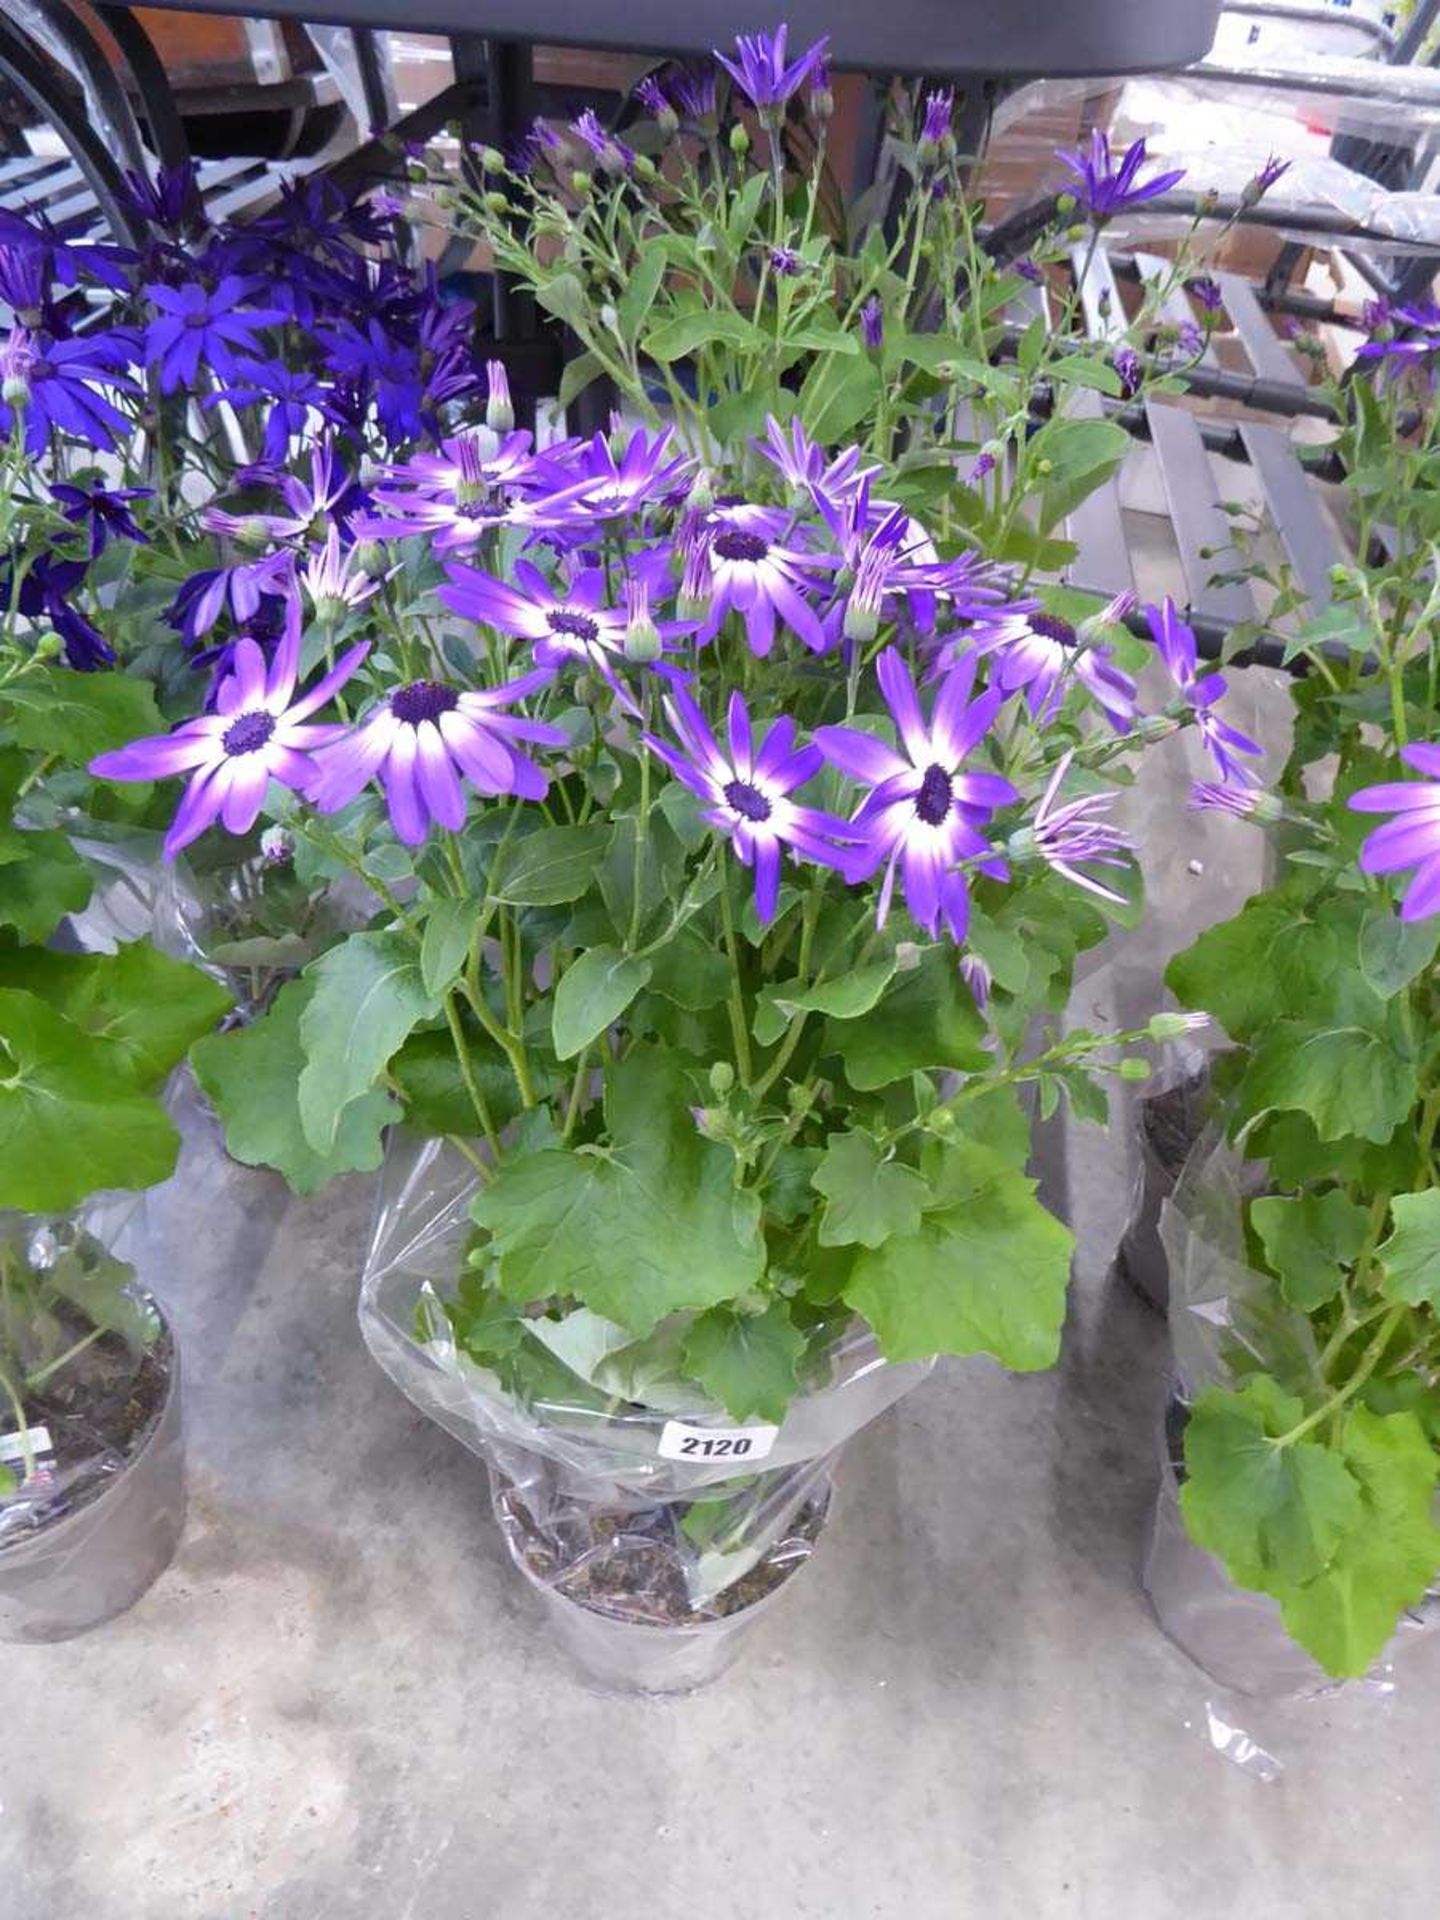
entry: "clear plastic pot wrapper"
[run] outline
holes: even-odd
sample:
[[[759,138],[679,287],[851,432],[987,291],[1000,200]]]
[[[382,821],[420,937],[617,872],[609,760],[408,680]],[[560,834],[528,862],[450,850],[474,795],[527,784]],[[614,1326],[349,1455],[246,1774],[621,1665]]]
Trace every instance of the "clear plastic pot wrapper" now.
[[[586,1309],[526,1316],[502,1367],[479,1363],[457,1338],[452,1313],[476,1236],[468,1208],[479,1184],[474,1170],[453,1146],[395,1135],[387,1152],[361,1294],[361,1329],[374,1357],[408,1398],[489,1465],[498,1517],[512,1557],[532,1583],[602,1623],[644,1629],[733,1628],[776,1593],[809,1556],[829,1509],[832,1461],[841,1445],[925,1377],[932,1363],[888,1364],[868,1331],[852,1323],[819,1331],[782,1421],[739,1423],[682,1375],[678,1357],[690,1316],[674,1315],[643,1340]],[[572,1647],[590,1669],[621,1684],[641,1684],[628,1657],[617,1653],[618,1671]],[[680,1667],[714,1667],[710,1653]]]
[[[1162,1204],[1170,1196],[1190,1150],[1206,1126],[1211,1101],[1207,1052],[1188,1040],[1168,1046],[1134,1109],[1134,1172],[1128,1223],[1117,1252],[1117,1266],[1133,1288],[1158,1311],[1165,1312],[1168,1300],[1168,1265],[1159,1230]]]

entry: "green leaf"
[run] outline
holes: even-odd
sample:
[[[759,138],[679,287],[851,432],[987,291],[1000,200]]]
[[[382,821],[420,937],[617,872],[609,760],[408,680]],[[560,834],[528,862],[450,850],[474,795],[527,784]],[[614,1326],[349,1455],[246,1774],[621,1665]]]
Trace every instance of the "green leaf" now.
[[[47,830],[27,831],[0,822],[0,924],[15,928],[24,940],[38,944],[47,940],[67,913],[80,911],[89,901],[93,884],[92,874],[63,833]]]
[[[636,1046],[609,1072],[605,1096],[610,1145],[546,1149],[507,1160],[472,1205],[473,1217],[490,1233],[503,1289],[517,1302],[569,1295],[643,1339],[669,1313],[718,1305],[745,1295],[762,1277],[766,1257],[756,1202],[736,1188],[734,1154],[699,1134],[689,1109],[694,1095],[680,1061],[651,1046]]]
[[[314,994],[313,982],[303,979],[286,984],[263,1017],[250,1026],[201,1039],[192,1047],[191,1058],[198,1082],[214,1106],[224,1126],[227,1151],[242,1164],[276,1168],[298,1194],[315,1192],[339,1173],[371,1170],[381,1163],[384,1126],[398,1114],[394,1104],[382,1090],[364,1093],[342,1111],[331,1148],[321,1153],[311,1145],[302,1126],[297,1089],[305,1063],[300,1034],[301,1019]]]
[[[992,1062],[983,1045],[985,1026],[948,950],[937,948],[927,950],[916,969],[897,976],[891,988],[862,1021],[828,1019],[824,1039],[825,1051],[840,1056],[849,1085],[859,1090],[876,1090],[921,1069],[949,1069],[967,1072],[984,1071]]]
[[[115,1045],[114,1060],[126,1063],[130,1082],[147,1088],[158,1084],[183,1057],[191,1042],[210,1031],[233,1003],[226,989],[195,967],[169,957],[142,941],[120,947],[115,954],[68,954],[30,948],[0,950],[0,988],[21,988],[38,996],[86,1033]]]
[[[557,1056],[563,1060],[573,1058],[616,1020],[651,978],[651,962],[606,945],[583,951],[559,979],[554,993],[552,1023],[553,1042]]]
[[[1062,355],[1054,359],[1047,370],[1048,376],[1053,382],[1090,389],[1114,397],[1122,395],[1122,386],[1118,375],[1108,362],[1077,355]]]
[[[1402,1003],[1392,1002],[1379,1023],[1313,1026],[1298,1020],[1281,1020],[1256,1044],[1238,1096],[1247,1114],[1293,1110],[1308,1113],[1322,1141],[1354,1135],[1382,1145],[1410,1115],[1418,1094],[1416,1063],[1401,1017]]]
[[[669,940],[651,956],[651,989],[679,1006],[694,1011],[703,1011],[724,1003],[729,991],[730,969],[725,955],[693,928],[686,928]]]
[[[1258,1374],[1238,1389],[1209,1387],[1196,1398],[1185,1433],[1186,1479],[1179,1498],[1188,1530],[1197,1543],[1222,1559],[1239,1584],[1266,1591],[1311,1579],[1325,1568],[1341,1543],[1361,1522],[1361,1490],[1341,1459],[1314,1436],[1276,1444],[1304,1418],[1304,1406],[1267,1376]]]
[[[1325,1571],[1297,1590],[1279,1595],[1286,1627],[1333,1676],[1348,1677],[1364,1674],[1385,1649],[1403,1611],[1420,1603],[1440,1571],[1440,1534],[1432,1516],[1438,1458],[1419,1418],[1411,1412],[1382,1415],[1357,1407],[1347,1417],[1341,1442],[1345,1462],[1363,1497],[1361,1522],[1344,1537]]]
[[[414,1031],[390,1062],[386,1073],[404,1103],[404,1117],[408,1126],[427,1135],[453,1134],[463,1138],[478,1137],[481,1128],[447,1028]],[[466,1035],[469,1064],[495,1126],[502,1129],[524,1112],[511,1065],[495,1044],[486,1037],[473,1033]],[[537,1053],[531,1060],[531,1078],[537,1099],[546,1100],[567,1083],[564,1074],[548,1064],[545,1053]]]
[[[89,1035],[31,992],[0,988],[0,1206],[38,1212],[68,1210],[97,1189],[146,1187],[165,1179],[173,1170],[179,1138],[159,1101],[133,1088],[127,1058],[114,1043]]]
[[[880,374],[870,358],[827,355],[816,359],[801,387],[798,403],[801,418],[808,431],[821,443],[833,443],[843,438],[877,404],[880,394]]]
[[[583,391],[606,373],[605,365],[594,353],[587,350],[576,355],[565,363],[559,384],[556,404],[562,412],[569,408]]]
[[[707,308],[701,311],[682,314],[666,319],[642,338],[642,350],[655,360],[666,363],[681,359],[703,347],[719,343],[740,348],[761,342],[762,337],[752,324],[735,311],[718,308]]]
[[[1440,1190],[1430,1189],[1422,1192],[1398,1195],[1391,1202],[1392,1232],[1377,1251],[1384,1276],[1384,1292],[1389,1299],[1416,1306],[1427,1305],[1440,1312]]]
[[[590,887],[612,830],[606,824],[581,827],[544,827],[509,845],[498,859],[489,884],[492,896],[511,905],[538,906],[565,904],[579,899]]]
[[[141,736],[165,733],[167,727],[149,684],[118,671],[85,674],[55,664],[6,687],[6,700],[15,703],[10,729],[17,745],[31,751],[58,755],[71,764],[84,766],[95,755],[124,746]]]
[[[917,1232],[888,1239],[877,1249],[860,1249],[844,1287],[844,1299],[870,1323],[886,1356],[895,1362],[938,1354],[990,1353],[1005,1367],[1025,1372],[1050,1367],[1058,1355],[1074,1236],[1035,1199],[1035,1183],[998,1160],[976,1155],[968,1161],[976,1175],[964,1202],[925,1215]]]
[[[1207,930],[1190,947],[1170,960],[1165,981],[1185,1007],[1204,1009],[1218,1019],[1232,1039],[1245,1043],[1267,1031],[1274,1023],[1328,1001],[1328,986],[1342,965],[1342,944],[1332,927],[1318,923],[1309,900],[1267,892],[1253,897],[1235,918]]]
[[[1393,997],[1433,963],[1440,940],[1440,918],[1405,923],[1394,910],[1378,909],[1367,913],[1360,932],[1360,965],[1365,979],[1382,1000]]]
[[[779,1425],[797,1386],[797,1368],[807,1346],[803,1334],[795,1327],[786,1304],[775,1301],[762,1314],[741,1314],[719,1307],[698,1316],[686,1335],[682,1348],[682,1361],[690,1375],[737,1421],[744,1422],[756,1416]]]
[[[541,306],[558,317],[583,337],[593,322],[593,308],[583,281],[574,272],[562,271],[545,284],[536,289],[536,299]]]
[[[651,241],[640,253],[630,278],[617,304],[617,316],[620,334],[627,344],[633,345],[637,340],[645,323],[648,319],[667,266],[666,247]]]
[[[1338,1293],[1344,1273],[1356,1259],[1366,1238],[1367,1211],[1338,1189],[1323,1194],[1305,1193],[1295,1196],[1270,1196],[1254,1200],[1249,1214],[1264,1247],[1267,1261],[1281,1282],[1286,1299],[1306,1312],[1328,1303]]]
[[[894,976],[897,965],[892,955],[817,986],[803,987],[798,981],[780,982],[763,989],[758,998],[753,1030],[762,1045],[770,1045],[779,1039],[797,1012],[818,1012],[840,1022],[857,1019],[871,1011]]]
[[[345,1108],[369,1092],[396,1050],[418,1022],[435,1015],[435,1003],[425,989],[413,944],[398,932],[377,931],[351,935],[310,965],[303,976],[313,990],[300,1016],[300,1039],[306,1063],[299,1079],[299,1111],[308,1144],[322,1156],[335,1149]]]
[[[913,1169],[885,1157],[871,1135],[857,1131],[832,1135],[810,1183],[827,1199],[817,1238],[822,1246],[858,1244],[875,1249],[894,1236],[912,1235],[919,1230],[921,1213],[928,1197],[928,1187]]]
[[[1030,443],[1026,455],[1032,473],[1042,460],[1050,462],[1050,470],[1041,480],[1037,524],[1040,533],[1048,533],[1117,469],[1129,450],[1130,438],[1119,424],[1102,419],[1054,418]]]
[[[462,899],[440,899],[431,906],[426,918],[420,953],[420,972],[424,991],[434,1001],[441,1001],[464,967],[477,916],[474,901]]]

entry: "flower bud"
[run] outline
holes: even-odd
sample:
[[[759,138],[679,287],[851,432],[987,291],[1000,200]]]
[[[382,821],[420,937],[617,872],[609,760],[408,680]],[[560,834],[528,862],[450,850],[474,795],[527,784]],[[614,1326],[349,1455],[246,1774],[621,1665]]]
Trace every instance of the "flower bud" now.
[[[488,360],[486,369],[488,386],[486,409],[486,426],[497,435],[505,435],[514,430],[515,416],[506,367],[501,360]]]
[[[234,542],[238,548],[259,553],[267,552],[272,543],[272,531],[262,515],[246,515],[238,518],[233,529]]]
[[[713,476],[709,470],[702,467],[696,473],[692,481],[686,500],[686,510],[702,514],[708,514],[714,504]]]
[[[948,1107],[938,1106],[927,1118],[925,1124],[927,1130],[938,1136],[944,1137],[953,1134],[956,1125],[955,1116]]]
[[[583,169],[577,168],[571,172],[570,183],[572,191],[580,198],[586,198],[590,195],[593,185],[591,175]]]
[[[1117,1069],[1118,1075],[1122,1080],[1136,1082],[1148,1080],[1151,1075],[1151,1068],[1148,1062],[1137,1056],[1129,1056],[1120,1061]]]
[[[709,1082],[712,1090],[717,1098],[722,1098],[734,1087],[736,1075],[733,1066],[727,1061],[719,1060],[713,1063],[709,1071]]]
[[[59,657],[64,650],[64,643],[59,634],[51,628],[40,635],[34,647],[34,658],[40,661],[48,661]]]
[[[787,1102],[792,1112],[799,1114],[807,1111],[814,1103],[814,1094],[811,1088],[803,1083],[797,1082],[788,1087]]]
[[[637,154],[631,164],[631,171],[637,179],[646,182],[654,181],[658,176],[658,171],[653,161],[647,155]]]
[[[271,825],[262,832],[260,839],[260,849],[263,859],[270,865],[288,865],[294,857],[294,837],[279,825]]]
[[[508,210],[510,203],[506,195],[498,190],[490,190],[483,195],[483,203],[490,212],[497,214],[503,214]]]
[[[649,665],[659,658],[663,650],[662,639],[650,613],[648,587],[642,579],[632,578],[627,584],[627,599],[628,621],[623,644],[625,656],[632,664]]]
[[[1209,1016],[1203,1013],[1172,1011],[1163,1011],[1152,1016],[1147,1024],[1146,1032],[1152,1040],[1165,1041],[1177,1038],[1186,1033],[1202,1029],[1209,1024]]]
[[[748,132],[742,123],[737,122],[732,128],[729,137],[730,148],[735,157],[743,158],[750,150],[751,140]]]
[[[387,556],[385,547],[379,540],[367,539],[357,543],[356,552],[356,564],[362,573],[373,579],[380,579],[386,570]]]
[[[1065,218],[1075,212],[1078,204],[1074,194],[1067,192],[1062,192],[1056,196],[1055,205],[1057,214]]]
[[[23,411],[29,403],[30,395],[30,387],[28,381],[22,373],[15,372],[6,375],[0,389],[0,398],[7,407]]]
[[[843,637],[851,643],[863,646],[870,644],[875,638],[879,627],[878,613],[853,594],[846,604],[843,625]]]
[[[482,170],[489,174],[504,173],[506,162],[503,154],[493,146],[486,146],[481,149],[479,157]]]

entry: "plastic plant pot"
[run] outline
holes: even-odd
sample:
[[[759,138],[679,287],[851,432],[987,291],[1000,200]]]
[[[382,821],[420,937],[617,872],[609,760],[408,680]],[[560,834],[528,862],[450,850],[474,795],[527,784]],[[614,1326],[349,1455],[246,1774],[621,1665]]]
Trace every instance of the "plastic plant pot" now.
[[[164,1398],[144,1439],[104,1489],[69,1511],[0,1547],[0,1640],[29,1643],[62,1642],[103,1624],[131,1608],[171,1563],[182,1535],[186,1505],[179,1353],[170,1334],[168,1380]]]
[[[1135,1130],[1139,1157],[1131,1215],[1117,1251],[1116,1268],[1135,1293],[1158,1312],[1166,1313],[1170,1301],[1169,1262],[1159,1232],[1162,1206],[1172,1193],[1187,1156],[1206,1125],[1210,1080],[1206,1062],[1189,1068],[1172,1084],[1141,1102]]]

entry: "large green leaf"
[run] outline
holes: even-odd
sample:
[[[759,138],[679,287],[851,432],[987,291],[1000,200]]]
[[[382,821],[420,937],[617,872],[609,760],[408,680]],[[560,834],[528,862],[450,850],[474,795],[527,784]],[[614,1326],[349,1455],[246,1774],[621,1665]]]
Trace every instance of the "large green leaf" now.
[[[191,1042],[210,1031],[233,1003],[226,989],[197,968],[163,954],[145,942],[133,942],[111,954],[68,954],[33,948],[0,949],[0,987],[16,987],[35,994],[89,1034],[113,1043],[130,1068],[130,1080],[142,1086],[155,1086],[182,1059]]]
[[[1275,1023],[1327,1002],[1329,985],[1342,963],[1340,945],[1332,930],[1317,923],[1307,900],[1272,893],[1254,896],[1235,918],[1208,929],[1187,949],[1173,958],[1166,969],[1166,981],[1183,1005],[1211,1012],[1234,1041],[1245,1042],[1261,1035]]]
[[[1427,1305],[1440,1312],[1440,1190],[1432,1189],[1396,1196],[1391,1205],[1393,1231],[1379,1248],[1379,1259],[1384,1275],[1384,1292],[1390,1299],[1412,1305]]]
[[[1341,1442],[1345,1463],[1362,1496],[1361,1521],[1345,1534],[1325,1571],[1309,1582],[1280,1596],[1285,1625],[1330,1673],[1340,1678],[1363,1675],[1385,1649],[1403,1611],[1419,1603],[1440,1573],[1440,1534],[1433,1517],[1438,1458],[1418,1416],[1409,1412],[1380,1415],[1362,1407],[1348,1413]]]
[[[828,1246],[859,1244],[873,1249],[893,1237],[913,1234],[919,1230],[921,1213],[930,1191],[915,1170],[885,1157],[872,1135],[858,1131],[832,1135],[810,1182],[827,1199],[818,1233],[820,1244]]]
[[[608,946],[598,946],[581,953],[558,980],[553,1001],[552,1034],[556,1055],[563,1060],[573,1058],[616,1021],[650,979],[651,962]]]
[[[1377,908],[1367,914],[1360,931],[1359,953],[1361,968],[1367,982],[1381,998],[1391,998],[1434,961],[1440,938],[1440,918],[1406,923],[1393,909]]]
[[[420,954],[421,978],[424,992],[438,1002],[447,993],[464,966],[477,917],[474,901],[465,899],[439,899],[432,904],[426,916]]]
[[[642,338],[642,350],[655,360],[667,363],[683,358],[706,346],[722,343],[731,348],[761,344],[764,338],[753,325],[737,312],[721,308],[705,308],[699,311],[676,315],[663,320]]]
[[[1251,1220],[1263,1243],[1268,1263],[1281,1282],[1287,1300],[1303,1310],[1312,1310],[1336,1297],[1345,1270],[1355,1261],[1366,1238],[1367,1211],[1337,1189],[1323,1194],[1278,1195],[1259,1198],[1251,1205]]]
[[[1308,1114],[1323,1141],[1354,1135],[1382,1145],[1410,1115],[1418,1094],[1416,1062],[1400,1002],[1380,1007],[1375,1020],[1316,1025],[1299,1020],[1281,1020],[1257,1041],[1238,1096],[1247,1114],[1294,1110]]]
[[[698,1316],[686,1335],[681,1355],[688,1372],[739,1422],[756,1417],[779,1424],[797,1386],[797,1367],[807,1345],[784,1302],[774,1302],[761,1314],[741,1314],[720,1306]]]
[[[771,1045],[779,1038],[797,1012],[818,1012],[838,1021],[856,1020],[871,1011],[897,971],[893,955],[816,985],[805,987],[797,980],[779,982],[762,990],[757,1003],[753,1030],[762,1045]]]
[[[379,931],[351,935],[311,964],[304,977],[313,989],[300,1017],[300,1040],[306,1061],[299,1080],[299,1111],[307,1142],[317,1154],[326,1155],[335,1148],[345,1108],[370,1091],[394,1053],[417,1024],[435,1014],[436,1006],[424,986],[415,946],[399,932]]]
[[[284,986],[265,1015],[250,1026],[196,1041],[190,1053],[197,1079],[221,1117],[229,1154],[246,1165],[276,1168],[298,1194],[314,1192],[340,1173],[374,1169],[382,1160],[384,1125],[399,1114],[395,1103],[381,1090],[366,1092],[343,1109],[331,1148],[321,1153],[312,1146],[302,1126],[297,1089],[305,1062],[300,1033],[302,1016],[314,993],[313,982],[301,979]]]
[[[523,1302],[553,1295],[573,1297],[643,1339],[669,1312],[720,1305],[744,1295],[764,1273],[765,1252],[754,1198],[736,1190],[734,1154],[700,1136],[691,1113],[692,1089],[679,1062],[659,1049],[638,1045],[607,1073],[606,1105],[609,1145],[545,1149],[507,1160],[473,1204],[474,1218],[491,1234],[502,1286],[510,1297]]]
[[[916,969],[898,976],[883,997],[862,1020],[827,1019],[824,1042],[826,1051],[840,1056],[850,1085],[861,1090],[873,1090],[927,1068],[982,1072],[992,1061],[984,1048],[985,1026],[948,950],[927,949]]]
[[[63,833],[50,830],[26,831],[0,820],[0,926],[14,927],[24,940],[39,944],[48,939],[65,915],[82,909],[90,898],[93,882],[91,873]]]
[[[1062,417],[1053,420],[1031,441],[1027,456],[1043,478],[1039,496],[1037,523],[1040,532],[1047,533],[1103,483],[1119,466],[1129,449],[1129,437],[1119,424],[1099,418]]]
[[[510,843],[499,857],[489,885],[494,897],[517,906],[537,906],[564,904],[580,899],[592,883],[611,833],[608,824],[598,824],[581,827],[546,827]]]
[[[149,684],[120,672],[84,673],[54,664],[6,688],[6,699],[15,706],[9,727],[18,746],[40,753],[58,755],[72,764],[84,765],[97,754],[119,748],[140,737],[165,733],[166,725]]]
[[[815,360],[801,387],[798,403],[799,414],[807,430],[821,443],[834,443],[850,431],[879,402],[881,375],[871,358],[826,354]]]
[[[887,1357],[898,1362],[943,1353],[990,1353],[1006,1367],[1022,1372],[1050,1367],[1058,1356],[1074,1236],[1037,1201],[1034,1183],[995,1158],[974,1157],[967,1162],[976,1173],[965,1199],[924,1217],[916,1233],[891,1237],[876,1249],[863,1248],[856,1256],[844,1287],[844,1299],[871,1324]],[[951,1156],[957,1174],[963,1161]]]
[[[0,1207],[39,1211],[69,1209],[94,1191],[111,1187],[140,1189],[165,1179],[173,1169],[179,1138],[159,1101],[134,1088],[129,1059],[115,1043],[88,1034],[31,992],[0,988]]]
[[[1222,1559],[1240,1584],[1269,1591],[1313,1578],[1328,1564],[1343,1539],[1362,1521],[1360,1489],[1341,1459],[1315,1435],[1283,1440],[1304,1418],[1304,1406],[1265,1375],[1255,1376],[1239,1389],[1207,1388],[1195,1401],[1185,1433],[1186,1480],[1179,1497],[1187,1526],[1196,1542]]]

